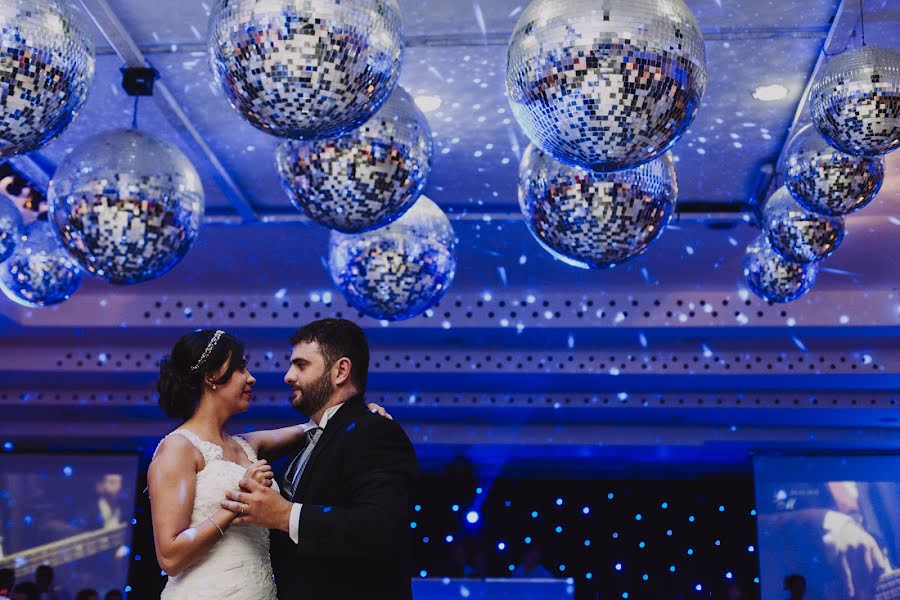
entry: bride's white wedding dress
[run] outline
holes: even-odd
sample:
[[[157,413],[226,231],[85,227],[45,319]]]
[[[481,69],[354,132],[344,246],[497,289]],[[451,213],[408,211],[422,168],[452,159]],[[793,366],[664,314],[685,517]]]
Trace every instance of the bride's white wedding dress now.
[[[269,552],[269,530],[255,526],[231,526],[202,559],[177,576],[170,576],[160,600],[273,600],[277,598]],[[196,476],[196,490],[191,519],[191,527],[200,525],[220,508],[220,501],[224,499],[227,490],[236,490],[247,468],[223,458],[222,448],[215,444],[202,440],[187,430],[176,430],[168,435],[179,434],[189,440],[203,455],[205,466]],[[233,436],[252,462],[258,459],[248,442],[237,436]]]

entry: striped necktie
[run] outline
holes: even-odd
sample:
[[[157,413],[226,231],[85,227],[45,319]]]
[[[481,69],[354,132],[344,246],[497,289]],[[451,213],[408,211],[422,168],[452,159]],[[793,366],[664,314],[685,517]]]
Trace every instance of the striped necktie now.
[[[321,436],[323,429],[318,427],[314,427],[306,432],[307,440],[306,446],[302,452],[298,454],[288,467],[282,487],[283,496],[288,500],[292,500],[298,484],[307,463],[318,440]]]

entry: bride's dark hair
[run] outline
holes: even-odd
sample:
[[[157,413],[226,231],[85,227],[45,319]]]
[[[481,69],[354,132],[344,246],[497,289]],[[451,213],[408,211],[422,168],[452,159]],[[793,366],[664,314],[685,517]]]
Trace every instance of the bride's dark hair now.
[[[194,414],[202,396],[204,378],[207,374],[218,372],[227,361],[228,365],[226,370],[220,378],[212,381],[216,384],[224,384],[229,380],[234,371],[243,369],[246,364],[244,353],[244,344],[234,336],[224,332],[217,334],[217,330],[201,329],[186,334],[179,339],[169,355],[163,357],[160,362],[160,373],[157,385],[160,407],[168,417],[187,420]],[[213,344],[213,337],[217,338]]]

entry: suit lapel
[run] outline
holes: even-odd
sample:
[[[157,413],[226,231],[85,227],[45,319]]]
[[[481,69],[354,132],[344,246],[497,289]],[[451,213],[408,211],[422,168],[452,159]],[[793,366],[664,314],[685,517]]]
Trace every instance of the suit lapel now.
[[[368,410],[360,396],[349,400],[338,410],[328,422],[309,458],[294,493],[294,501],[301,501],[305,495],[311,479],[311,474],[318,459],[331,442],[342,435],[350,423],[358,416],[360,408],[364,411]]]

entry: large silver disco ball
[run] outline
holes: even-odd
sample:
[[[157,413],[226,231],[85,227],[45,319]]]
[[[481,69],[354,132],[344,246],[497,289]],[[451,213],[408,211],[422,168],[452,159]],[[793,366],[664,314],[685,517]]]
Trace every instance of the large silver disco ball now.
[[[77,290],[83,275],[76,262],[60,244],[48,222],[44,221],[36,221],[27,227],[21,242],[17,246],[12,256],[0,265],[0,288],[9,299],[22,305],[30,307],[41,307],[57,304],[67,299]]]
[[[842,217],[822,215],[801,206],[783,185],[771,195],[763,209],[763,228],[768,235],[773,248],[791,261],[800,263],[817,262],[831,255],[841,243],[844,233],[844,222]]]
[[[564,165],[530,144],[520,164],[518,185],[519,203],[529,229],[538,242],[555,257],[571,265],[583,268],[611,267],[645,251],[649,245],[661,235],[673,214],[677,199],[677,180],[671,156],[666,154],[656,160],[632,169],[611,173],[594,173],[580,168]]]
[[[900,148],[900,53],[892,49],[864,46],[841,53],[825,64],[816,77],[811,89],[810,110],[813,123],[830,144],[845,153],[860,156],[871,156],[884,154]]]
[[[216,79],[232,106],[255,127],[279,137],[308,140],[336,137],[361,125],[380,107],[395,86],[398,77],[403,46],[402,25],[397,0],[217,0],[211,13],[208,37],[210,63]]]
[[[60,164],[50,184],[48,195],[50,220],[65,247],[85,270],[98,277],[116,284],[133,284],[161,276],[175,266],[188,251],[197,234],[204,209],[204,196],[198,173],[185,155],[172,145],[136,129],[119,129],[102,133],[84,142]]]
[[[24,223],[21,213],[16,205],[8,198],[0,196],[0,262],[4,261],[12,255],[24,232]]]
[[[95,59],[93,45],[84,20],[72,9],[69,0],[1,0],[0,5],[0,119],[0,158],[27,153],[42,147],[65,129],[84,105],[94,74]]]
[[[802,264],[790,261],[774,250],[764,232],[747,246],[743,263],[743,271],[748,285],[757,295],[768,301],[782,303],[795,300],[807,293],[814,283],[818,272],[818,263]]]
[[[356,233],[384,226],[397,218],[413,205],[425,188],[430,170],[432,149],[431,130],[425,117],[405,90],[398,86],[383,107],[361,127],[339,138],[312,142],[288,140],[279,145],[276,155],[276,161],[283,185],[294,205],[322,225],[346,233]]]
[[[414,206],[396,221],[383,228],[359,234],[348,234],[332,231],[329,246],[329,267],[331,278],[350,304],[362,313],[378,319],[393,321],[407,319],[420,314],[437,303],[450,286],[456,271],[456,236],[448,219],[438,206],[425,196],[421,196]]]
[[[514,116],[533,143],[564,163],[605,172],[635,167],[660,156],[681,137],[696,115],[707,83],[704,42],[696,19],[683,0],[532,0],[516,24],[508,49],[506,86]]]
[[[825,141],[814,127],[806,125],[792,138],[782,159],[781,167],[785,180],[785,185],[797,201],[803,206],[815,212],[832,216],[846,215],[864,207],[877,195],[884,178],[884,159],[880,157],[864,157],[848,155],[836,149]]]

